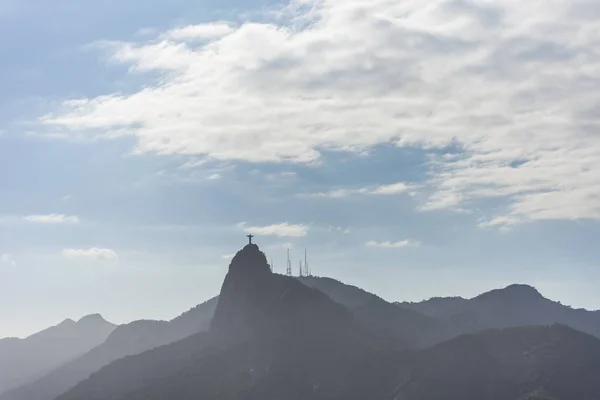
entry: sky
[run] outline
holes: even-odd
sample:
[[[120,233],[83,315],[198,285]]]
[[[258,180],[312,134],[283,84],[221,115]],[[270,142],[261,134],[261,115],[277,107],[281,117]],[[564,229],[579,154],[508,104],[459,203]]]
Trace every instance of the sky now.
[[[63,320],[98,312],[115,324],[141,319],[170,319],[218,293],[232,255],[244,245],[250,232],[280,274],[285,272],[286,248],[290,248],[294,270],[306,248],[313,273],[359,286],[392,301],[416,301],[436,296],[471,296],[514,283],[532,284],[546,296],[578,308],[600,309],[600,120],[600,3],[596,0],[293,0],[289,2],[249,0],[161,1],[0,0],[0,337],[25,336]]]

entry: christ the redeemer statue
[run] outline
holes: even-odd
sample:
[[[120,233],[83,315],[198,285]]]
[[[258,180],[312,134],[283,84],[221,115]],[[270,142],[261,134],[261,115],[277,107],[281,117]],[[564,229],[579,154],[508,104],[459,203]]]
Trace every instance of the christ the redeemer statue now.
[[[247,236],[249,240],[249,244],[252,244],[252,238],[255,236],[251,234],[248,234]]]

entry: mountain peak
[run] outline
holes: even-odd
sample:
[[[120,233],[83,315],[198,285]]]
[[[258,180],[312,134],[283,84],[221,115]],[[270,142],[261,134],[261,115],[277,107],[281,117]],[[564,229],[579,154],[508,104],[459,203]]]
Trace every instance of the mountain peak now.
[[[522,300],[543,299],[542,295],[537,289],[532,286],[524,284],[513,284],[501,289],[497,289],[487,292],[476,297],[475,299],[505,298],[508,298],[519,301]]]
[[[57,327],[63,327],[75,324],[75,321],[69,318],[67,318],[57,325]]]
[[[508,291],[521,292],[525,292],[537,294],[540,294],[538,290],[534,287],[530,285],[524,284],[514,284],[507,286],[504,290]]]
[[[230,264],[228,275],[232,274],[257,275],[263,276],[266,274],[271,274],[271,270],[265,255],[256,244],[248,244],[235,254]]]
[[[92,323],[99,324],[108,324],[109,322],[104,319],[101,315],[96,313],[97,314],[91,314],[83,317],[76,322],[79,324],[83,323],[86,324]]]
[[[214,317],[211,324],[211,330],[227,331],[246,330],[251,323],[252,315],[256,315],[259,309],[264,308],[266,299],[263,295],[270,288],[273,275],[265,255],[256,244],[249,244],[236,253],[229,266],[228,272],[223,283]]]
[[[518,296],[541,297],[542,297],[541,293],[534,287],[526,284],[513,284],[499,290],[508,293]]]

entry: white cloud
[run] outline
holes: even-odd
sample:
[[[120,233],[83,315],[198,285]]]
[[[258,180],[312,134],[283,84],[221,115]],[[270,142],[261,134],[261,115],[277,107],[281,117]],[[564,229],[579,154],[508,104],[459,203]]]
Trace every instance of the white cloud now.
[[[25,221],[33,223],[48,224],[76,224],[80,222],[80,218],[76,216],[70,216],[62,214],[49,214],[45,215],[31,215],[23,217]]]
[[[307,235],[308,230],[308,226],[301,224],[290,224],[286,222],[279,224],[275,224],[267,226],[246,226],[244,222],[237,225],[247,233],[259,236],[295,237],[303,237]]]
[[[222,178],[222,175],[218,173],[215,173],[210,175],[205,179],[210,180],[218,180]]]
[[[327,198],[341,198],[356,195],[393,195],[405,192],[412,187],[404,183],[395,183],[393,184],[383,185],[375,187],[367,187],[356,189],[336,189],[326,192],[306,194],[300,195],[304,197]]]
[[[392,184],[380,186],[372,190],[369,194],[378,195],[392,195],[402,193],[410,189],[410,187],[403,183],[396,183]]]
[[[216,39],[227,35],[233,32],[234,30],[227,22],[218,22],[216,23],[211,23],[195,25],[190,25],[183,27],[172,29],[165,33],[162,37],[168,39],[176,41],[201,40],[212,39]]]
[[[114,250],[103,248],[92,248],[88,249],[65,249],[60,253],[66,258],[74,259],[77,258],[83,258],[95,260],[105,260],[114,261],[118,260],[118,255]]]
[[[497,217],[490,220],[483,220],[477,225],[481,228],[489,228],[501,226],[502,227],[509,227],[515,225],[519,221],[514,218],[509,216],[504,216],[500,217]]]
[[[437,0],[295,0],[272,22],[247,23],[238,27],[220,28],[227,35],[219,37],[205,24],[172,30],[155,40],[140,44],[122,43],[111,46],[114,60],[130,65],[133,72],[152,71],[168,72],[158,83],[129,94],[116,93],[66,102],[60,110],[41,119],[52,130],[63,130],[74,135],[84,132],[112,138],[129,134],[137,139],[136,152],[206,156],[219,160],[310,163],[319,159],[321,148],[359,152],[381,143],[440,150],[452,144],[459,154],[434,160],[428,185],[432,194],[422,209],[465,209],[475,200],[498,197],[509,200],[506,211],[490,217],[515,220],[600,219],[600,112],[600,38],[597,22],[600,4],[593,0],[516,1],[452,0],[441,2]],[[186,40],[207,35],[216,39],[193,47]],[[342,190],[331,192],[329,197],[345,197],[348,193]]]
[[[0,255],[0,264],[5,264],[14,267],[16,266],[16,261],[13,255],[11,254],[5,253]]]
[[[354,194],[362,193],[360,191],[361,189],[354,190],[350,189],[336,189],[326,192],[313,193],[307,194],[301,194],[302,197],[325,198],[340,198],[347,197]]]
[[[403,241],[393,242],[387,241],[383,242],[369,241],[364,244],[368,247],[391,248],[419,247],[421,242],[409,240],[401,240]]]
[[[199,160],[189,161],[185,163],[180,167],[184,169],[189,169],[196,168],[200,166],[205,165],[208,161],[208,159],[201,159]]]
[[[340,233],[347,234],[351,233],[351,229],[349,228],[348,228],[329,226],[328,230],[331,232],[336,232]]]

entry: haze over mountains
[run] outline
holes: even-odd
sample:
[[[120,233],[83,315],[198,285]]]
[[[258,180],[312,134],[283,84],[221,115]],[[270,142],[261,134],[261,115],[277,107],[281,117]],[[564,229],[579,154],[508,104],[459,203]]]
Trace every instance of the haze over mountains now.
[[[83,317],[78,322],[68,319],[53,327],[48,328],[24,339],[8,338],[0,340],[0,393],[21,385],[26,384],[68,361],[103,343],[117,326],[104,320],[101,316],[96,314]]]
[[[313,277],[295,278],[273,274],[257,245],[246,245],[233,259],[219,295],[170,321],[139,321],[116,328],[103,342],[49,371],[35,381],[1,395],[0,400],[189,399],[387,399],[599,399],[600,387],[595,377],[600,371],[600,340],[588,334],[600,336],[600,316],[598,312],[575,310],[545,298],[531,286],[517,285],[489,292],[472,299],[438,298],[416,303],[390,303],[357,287],[345,285],[333,279]]]
[[[94,372],[116,360],[129,355],[138,354],[144,351],[179,340],[208,328],[218,300],[214,298],[195,307],[170,321],[161,321],[143,320],[116,327],[104,342],[98,342],[94,348],[88,348],[86,352],[79,353],[77,358],[73,358],[31,383],[8,392],[1,396],[1,400],[18,400],[53,399],[71,388]]]
[[[453,327],[461,332],[471,332],[494,328],[501,328],[528,325],[547,325],[555,323],[561,323],[590,334],[600,337],[600,320],[598,311],[590,311],[582,309],[574,309],[543,297],[535,288],[527,285],[519,285],[515,284],[502,289],[497,289],[480,295],[472,299],[464,299],[459,297],[445,298],[436,298],[416,303],[396,303],[400,306],[437,319],[447,326]]]

